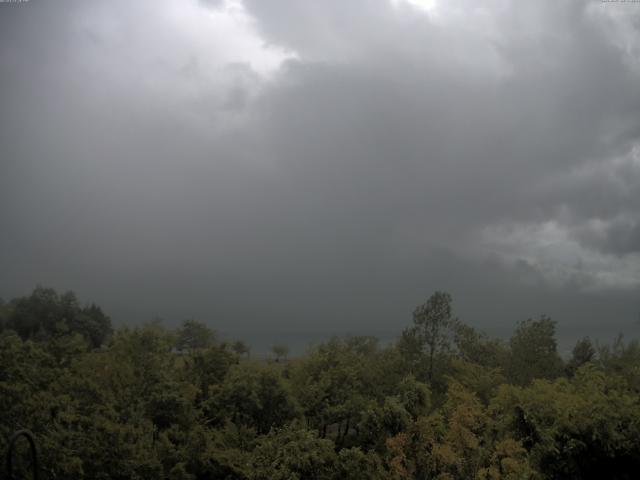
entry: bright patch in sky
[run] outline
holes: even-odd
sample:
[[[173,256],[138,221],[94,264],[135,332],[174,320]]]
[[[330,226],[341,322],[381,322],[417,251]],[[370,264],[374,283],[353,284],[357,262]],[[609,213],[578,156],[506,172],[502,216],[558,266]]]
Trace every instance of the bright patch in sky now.
[[[437,6],[437,1],[435,0],[406,0],[407,2],[408,3],[424,10],[429,11],[433,11]]]
[[[535,268],[548,280],[553,284],[560,286],[569,282],[578,285],[585,291],[608,289],[634,289],[640,287],[640,255],[634,254],[624,258],[586,248],[574,239],[564,226],[553,220],[539,223],[516,223],[486,227],[481,235],[484,247],[509,261],[523,261]]]
[[[391,2],[394,6],[398,6],[401,3],[405,3],[413,6],[420,9],[431,13],[436,9],[437,5],[437,0],[391,0]]]
[[[243,64],[263,77],[277,69],[291,54],[278,47],[267,45],[255,30],[252,19],[240,1],[228,1],[215,8],[195,0],[177,2],[168,0],[157,0],[150,9],[148,4],[136,4],[125,10],[117,10],[103,4],[89,6],[76,18],[76,28],[96,40],[87,47],[94,50],[85,53],[91,56],[99,54],[108,69],[118,67],[132,67],[136,75],[146,74],[151,82],[156,83],[168,75],[189,78],[205,76],[219,76],[219,70],[229,65]],[[139,29],[139,17],[145,17],[144,29]]]

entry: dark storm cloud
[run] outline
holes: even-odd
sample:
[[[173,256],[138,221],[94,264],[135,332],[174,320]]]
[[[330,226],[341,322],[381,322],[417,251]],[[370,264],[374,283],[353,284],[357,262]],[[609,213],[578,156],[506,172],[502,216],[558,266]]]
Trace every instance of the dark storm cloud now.
[[[173,320],[196,315],[225,330],[400,330],[413,306],[435,289],[452,290],[462,317],[489,329],[505,329],[518,319],[547,312],[572,329],[580,325],[593,331],[615,309],[609,324],[621,329],[636,316],[640,269],[638,231],[640,113],[639,62],[632,25],[639,13],[624,18],[586,2],[487,3],[449,2],[429,12],[402,2],[250,2],[242,6],[222,3],[211,9],[199,2],[32,2],[0,11],[0,68],[2,79],[0,211],[5,232],[0,240],[0,291],[3,297],[21,293],[39,282],[78,291],[82,298],[98,300],[120,320],[145,320],[156,314]],[[234,17],[246,27],[230,31]]]

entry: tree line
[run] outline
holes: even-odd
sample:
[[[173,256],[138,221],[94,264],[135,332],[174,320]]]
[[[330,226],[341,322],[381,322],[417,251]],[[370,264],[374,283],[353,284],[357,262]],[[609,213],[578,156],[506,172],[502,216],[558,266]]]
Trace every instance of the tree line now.
[[[243,341],[222,342],[207,325],[192,318],[173,330],[157,322],[113,329],[109,317],[96,305],[81,306],[75,295],[38,287],[28,296],[0,303],[0,450],[5,451],[10,433],[25,427],[35,434],[40,450],[41,478],[113,479],[362,480],[366,479],[513,480],[536,479],[632,479],[640,469],[640,343],[619,337],[610,345],[597,345],[586,338],[578,340],[570,358],[563,359],[557,352],[554,321],[547,317],[518,322],[509,341],[492,338],[453,316],[451,295],[437,291],[416,309],[396,342],[382,347],[376,338],[365,336],[335,338],[309,349],[305,355],[291,358],[283,345],[273,350],[277,361],[255,360]]]

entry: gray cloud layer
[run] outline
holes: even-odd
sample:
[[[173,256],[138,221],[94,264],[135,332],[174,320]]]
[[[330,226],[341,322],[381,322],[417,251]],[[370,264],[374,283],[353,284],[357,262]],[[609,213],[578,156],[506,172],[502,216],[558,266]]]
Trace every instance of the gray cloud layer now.
[[[0,241],[0,294],[6,297],[25,292],[38,282],[71,289],[104,305],[120,321],[197,316],[224,330],[372,331],[401,329],[414,306],[437,288],[453,291],[459,315],[471,323],[495,331],[511,327],[515,320],[546,312],[557,318],[565,331],[612,335],[621,328],[630,332],[640,310],[640,43],[640,7],[596,2],[445,2],[429,12],[401,1],[303,2],[288,0],[234,2],[36,2],[0,6],[0,124],[0,213],[4,229]]]

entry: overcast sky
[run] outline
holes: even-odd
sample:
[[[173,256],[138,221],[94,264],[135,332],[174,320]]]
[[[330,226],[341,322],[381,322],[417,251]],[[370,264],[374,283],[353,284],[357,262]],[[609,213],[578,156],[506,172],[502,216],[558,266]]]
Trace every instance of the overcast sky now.
[[[157,315],[173,322],[194,316],[223,331],[373,332],[402,330],[411,320],[411,310],[438,288],[453,293],[455,312],[468,323],[491,332],[508,332],[518,320],[546,314],[557,320],[562,334],[614,336],[618,331],[639,332],[640,315],[640,4],[592,1],[262,0],[176,0],[33,1],[0,5],[0,298],[26,294],[37,284],[74,290],[83,301],[97,301],[117,323],[145,321]]]

